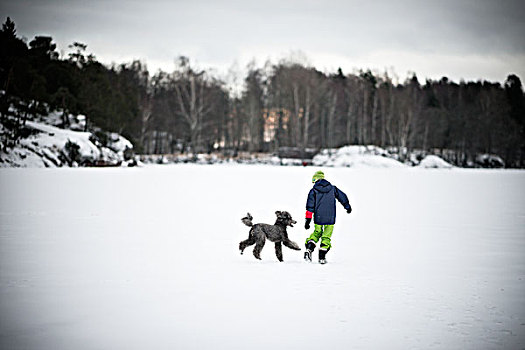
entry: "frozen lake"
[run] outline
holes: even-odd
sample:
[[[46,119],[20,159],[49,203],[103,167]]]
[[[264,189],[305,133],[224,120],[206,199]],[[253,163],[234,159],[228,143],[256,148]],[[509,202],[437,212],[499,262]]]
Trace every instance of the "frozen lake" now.
[[[303,262],[302,253],[283,248],[284,263],[277,262],[272,243],[266,243],[260,262],[252,256],[250,246],[241,257],[237,243],[247,238],[249,229],[239,221],[249,211],[257,222],[274,223],[276,210],[288,210],[299,223],[288,230],[290,238],[302,247],[310,232],[303,229],[305,203],[315,168],[227,165],[176,165],[123,169],[0,169],[0,348],[5,349],[443,349],[525,349],[525,171],[386,169],[323,168],[327,179],[347,194],[354,211],[348,216],[340,205],[327,264],[310,263]]]

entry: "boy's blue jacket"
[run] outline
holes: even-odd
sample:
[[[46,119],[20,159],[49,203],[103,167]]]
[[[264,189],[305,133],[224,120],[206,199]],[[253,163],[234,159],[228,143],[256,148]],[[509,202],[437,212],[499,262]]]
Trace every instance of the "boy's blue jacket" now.
[[[349,201],[347,195],[325,179],[321,179],[314,184],[308,195],[306,206],[306,210],[314,213],[314,223],[320,225],[331,225],[335,224],[336,212],[336,205],[335,198],[343,205],[345,209],[349,209],[350,207]]]

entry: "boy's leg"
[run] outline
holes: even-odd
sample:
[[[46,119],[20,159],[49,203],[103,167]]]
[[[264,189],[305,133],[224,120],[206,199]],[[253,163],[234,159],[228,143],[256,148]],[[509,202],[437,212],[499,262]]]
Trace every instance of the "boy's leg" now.
[[[322,236],[321,237],[321,243],[319,251],[319,261],[322,265],[326,263],[326,255],[329,250],[330,250],[331,246],[331,238],[333,231],[334,225],[325,225]]]
[[[321,238],[320,236],[321,242],[320,249],[330,250],[331,246],[331,237],[333,232],[334,226],[335,225],[324,225],[324,229],[322,231]]]
[[[317,243],[321,237],[323,233],[323,226],[321,225],[314,224],[314,230],[312,234],[306,239],[305,244],[309,244],[307,243],[311,240]]]
[[[315,228],[313,233],[306,239],[305,247],[306,247],[304,258],[307,262],[312,260],[311,254],[315,248],[315,243],[317,243],[322,234],[323,230],[323,229],[322,225],[319,225],[315,224]]]

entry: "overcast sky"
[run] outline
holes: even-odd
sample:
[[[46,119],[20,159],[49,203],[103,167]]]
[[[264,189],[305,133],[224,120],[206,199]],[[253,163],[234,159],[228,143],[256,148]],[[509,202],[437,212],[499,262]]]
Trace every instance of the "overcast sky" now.
[[[421,82],[427,78],[438,79],[444,75],[455,81],[484,79],[503,82],[511,72],[525,79],[525,1],[447,0],[364,1],[306,0],[253,1],[215,0],[174,0],[170,1],[142,0],[0,0],[0,11],[3,23],[8,15],[15,21],[18,35],[31,39],[36,35],[51,35],[60,49],[68,52],[67,45],[75,41],[87,44],[89,53],[93,53],[102,63],[122,63],[137,59],[144,60],[152,73],[159,69],[170,72],[174,69],[174,59],[183,54],[201,68],[214,68],[218,74],[225,74],[232,67],[242,68],[254,58],[259,67],[269,58],[274,62],[291,55],[306,58],[308,63],[323,71],[333,72],[340,66],[346,73],[358,69],[392,70],[403,80],[409,71],[416,72]]]

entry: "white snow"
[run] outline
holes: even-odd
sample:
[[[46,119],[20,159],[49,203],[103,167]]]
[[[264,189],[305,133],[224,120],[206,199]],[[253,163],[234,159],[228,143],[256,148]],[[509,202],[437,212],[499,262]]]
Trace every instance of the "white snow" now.
[[[387,152],[379,147],[375,146],[345,146],[338,149],[325,149],[323,150],[313,158],[313,164],[317,166],[340,167],[365,168],[397,168],[406,167],[405,165],[395,159],[389,158]]]
[[[0,348],[5,349],[329,349],[521,349],[525,348],[525,171],[447,169],[427,171],[412,168],[376,169],[180,164],[136,168],[0,169]],[[247,238],[249,229],[239,221],[249,211],[257,222],[274,223],[276,210],[288,210],[299,223],[288,231],[290,238],[302,246],[308,234],[302,226],[306,199],[312,174],[319,169],[349,196],[354,212],[348,216],[340,206],[327,265],[303,262],[302,253],[284,248],[284,264],[276,260],[272,243],[267,242],[260,262],[251,255],[251,247],[239,256],[238,243]]]
[[[453,167],[453,165],[452,165],[441,158],[437,156],[433,155],[428,155],[419,163],[418,167],[425,168],[436,168],[449,169]]]

